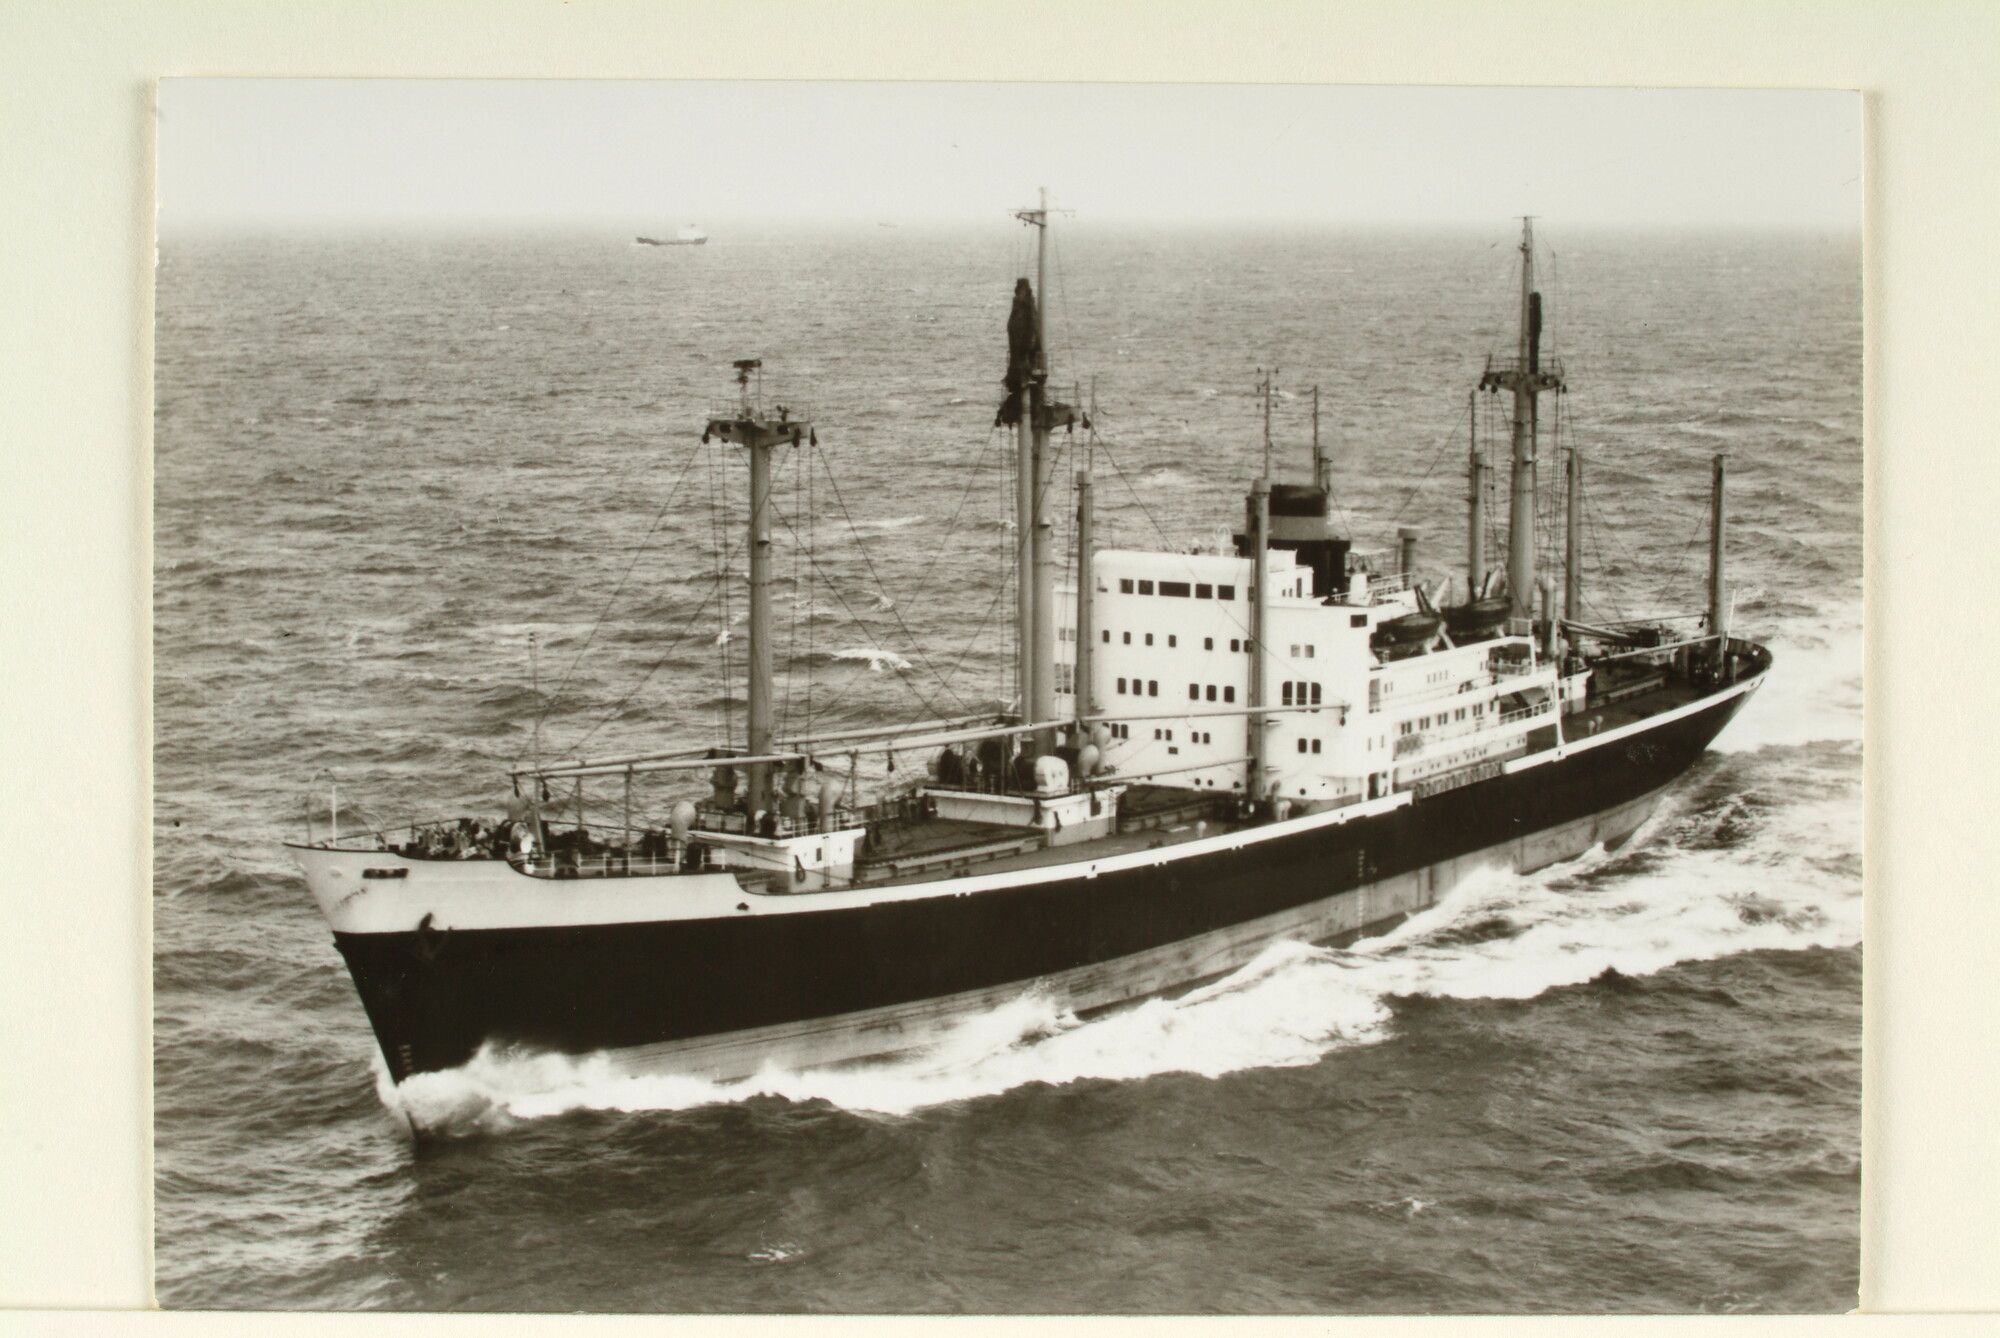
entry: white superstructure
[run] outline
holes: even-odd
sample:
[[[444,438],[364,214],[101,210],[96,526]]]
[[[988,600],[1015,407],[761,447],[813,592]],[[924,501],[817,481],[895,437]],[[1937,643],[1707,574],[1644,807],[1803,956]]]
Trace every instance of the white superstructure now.
[[[1345,588],[1324,596],[1313,593],[1313,571],[1283,550],[1270,553],[1266,592],[1267,644],[1259,652],[1251,635],[1253,562],[1235,555],[1107,550],[1095,554],[1095,686],[1106,713],[1123,717],[1103,746],[1103,770],[1115,776],[1177,775],[1177,785],[1244,793],[1248,788],[1252,719],[1246,712],[1258,656],[1265,658],[1266,795],[1307,811],[1452,779],[1526,751],[1528,731],[1556,725],[1558,700],[1582,694],[1585,674],[1562,683],[1555,663],[1539,657],[1530,636],[1498,636],[1455,647],[1442,629],[1399,657],[1377,647],[1378,629],[1397,619],[1422,618],[1425,611],[1406,577],[1351,572]],[[1066,638],[1058,645],[1058,686],[1067,693],[1074,686],[1074,641]],[[1073,625],[1075,589],[1059,590],[1065,626]]]

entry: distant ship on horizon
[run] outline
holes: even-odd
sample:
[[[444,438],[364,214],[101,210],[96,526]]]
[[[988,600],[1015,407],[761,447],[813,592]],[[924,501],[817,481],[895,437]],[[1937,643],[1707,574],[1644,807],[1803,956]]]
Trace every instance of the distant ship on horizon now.
[[[668,239],[659,239],[643,236],[639,236],[635,239],[637,243],[652,246],[672,246],[705,245],[709,237],[699,225],[689,224],[679,230],[675,237]]]

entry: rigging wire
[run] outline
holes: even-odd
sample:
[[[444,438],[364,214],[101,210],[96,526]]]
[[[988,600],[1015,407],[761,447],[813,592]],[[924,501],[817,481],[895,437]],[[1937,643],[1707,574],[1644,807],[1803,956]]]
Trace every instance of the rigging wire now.
[[[633,698],[670,658],[699,620],[717,593],[718,584],[711,584],[709,592],[690,615],[682,630],[626,694],[613,704],[596,725],[574,744],[568,752],[570,756],[581,757],[583,749]]]
[[[849,534],[862,557],[876,588],[889,603],[888,612],[904,635],[912,651],[934,678],[937,671],[931,664],[920,642],[904,620],[899,604],[889,593],[887,584],[883,580],[853,519],[829,465],[822,459],[821,464],[826,473],[836,501],[848,526]]]
[[[814,694],[816,689],[818,664],[816,647],[817,609],[808,573],[806,584],[807,676],[805,711],[805,734],[813,733],[815,718]],[[805,469],[807,536],[807,552],[817,552],[817,536],[816,471],[809,466]],[[795,577],[794,594],[794,617],[798,616],[797,598],[800,587]]]
[[[819,573],[858,627],[872,635],[873,630],[860,616],[818,562],[816,555],[808,555],[811,564]],[[908,670],[892,663],[891,667],[905,687],[926,709],[941,715],[948,713],[928,697],[911,681]],[[773,509],[796,540],[798,536],[790,518],[774,501]],[[953,691],[953,695],[968,712],[974,709]],[[892,656],[878,641],[874,646],[877,651]],[[949,691],[948,686],[941,686],[940,691]]]
[[[1442,439],[1423,475],[1405,496],[1402,503],[1390,518],[1387,524],[1394,525],[1400,521],[1410,505],[1427,485],[1445,453],[1458,438],[1455,414],[1450,436]],[[1469,421],[1473,412],[1468,405],[1467,413]]]
[[[584,641],[550,695],[545,699],[537,719],[537,727],[545,721],[557,702],[561,701],[564,690],[629,580],[652,538],[677,498],[680,488],[699,456],[698,451],[692,453],[669,489],[668,496],[643,537],[634,547],[632,559],[602,607]]]
[[[731,614],[729,558],[734,554],[728,540],[728,469],[716,466],[710,473],[718,491],[711,498],[711,522],[715,532],[715,550],[718,562],[716,580],[721,597],[720,606],[721,630],[715,643],[721,659],[721,690],[716,696],[718,721],[725,748],[733,745],[733,717],[729,705],[733,684],[730,644],[733,634],[733,622]]]
[[[1111,449],[1109,441],[1100,435],[1098,445],[1134,502],[1151,525],[1162,543],[1170,552],[1176,547],[1173,542],[1138,492],[1136,486],[1127,474]]]
[[[928,590],[931,578],[957,530],[957,522],[977,483],[998,432],[998,427],[990,429],[971,470],[965,487],[945,527],[945,542],[934,548],[929,561],[919,578],[915,593],[911,597],[913,604],[920,605]]]
[[[790,669],[797,663],[796,652],[799,619],[798,610],[800,586],[799,571],[801,544],[794,544],[792,549],[791,612],[787,627],[785,689],[779,712],[779,730],[787,733],[790,727],[793,695],[793,674]],[[794,448],[780,470],[791,468],[794,501],[797,495],[799,471],[795,468],[798,449]]]
[[[974,647],[979,644],[996,611],[1009,592],[1009,588],[1004,582],[997,586],[978,625],[963,647],[946,677],[947,682],[961,670]],[[1009,657],[1011,662],[1018,657]]]
[[[946,526],[946,542],[933,552],[931,561],[920,579],[916,594],[911,598],[919,604],[928,590],[930,579],[945,550],[949,547],[950,537],[957,532],[957,522],[972,494],[998,432],[998,428],[991,428],[956,507]],[[862,680],[857,676],[849,679],[819,710],[821,715],[829,714],[843,701],[854,685]],[[808,525],[816,526],[817,514],[816,509],[808,514]],[[1001,583],[1001,593],[1007,593],[1011,588],[1004,579]],[[947,674],[944,681],[949,681],[951,674]],[[1012,567],[1003,569],[1011,573]],[[1001,539],[1004,545],[1004,529]]]

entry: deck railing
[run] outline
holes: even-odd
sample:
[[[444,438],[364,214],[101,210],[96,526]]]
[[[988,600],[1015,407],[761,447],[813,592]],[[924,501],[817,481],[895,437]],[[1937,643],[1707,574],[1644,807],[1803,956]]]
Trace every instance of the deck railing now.
[[[507,861],[516,869],[531,876],[560,879],[579,878],[642,877],[717,871],[726,868],[716,857],[715,849],[696,842],[685,844],[667,837],[667,853],[657,855],[627,855],[613,852],[599,855],[574,855],[567,852],[541,853],[526,859],[517,857]]]
[[[1380,573],[1354,572],[1351,576],[1347,593],[1342,600],[1345,604],[1365,606],[1383,602],[1392,597],[1408,590],[1417,582],[1416,573]]]
[[[857,827],[868,821],[868,810],[880,805],[872,805],[859,811],[844,807],[835,809],[828,824],[813,816],[794,818],[778,813],[768,814],[762,824],[753,824],[749,814],[727,810],[699,809],[694,824],[694,830],[724,834],[753,835],[780,839]]]
[[[1544,702],[1534,706],[1496,713],[1482,713],[1463,722],[1455,721],[1413,734],[1399,736],[1395,741],[1392,755],[1398,759],[1421,751],[1430,744],[1447,742],[1494,729],[1545,716],[1554,716],[1554,702]]]

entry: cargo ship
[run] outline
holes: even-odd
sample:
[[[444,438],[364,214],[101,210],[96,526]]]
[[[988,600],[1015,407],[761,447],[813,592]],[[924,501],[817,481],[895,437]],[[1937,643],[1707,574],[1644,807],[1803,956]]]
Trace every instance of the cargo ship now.
[[[665,239],[642,236],[635,237],[635,243],[651,246],[672,246],[705,245],[709,239],[704,230],[697,225],[690,224],[680,229],[674,237]]]
[[[614,1072],[737,1080],[766,1069],[850,1064],[935,1045],[967,1020],[1033,991],[1080,1016],[1188,988],[1239,968],[1279,938],[1338,945],[1387,930],[1484,867],[1526,872],[1626,841],[1767,676],[1769,651],[1730,633],[1723,456],[1713,459],[1707,602],[1684,621],[1587,622],[1580,600],[1580,460],[1564,459],[1562,571],[1537,572],[1539,399],[1565,391],[1563,367],[1544,355],[1531,221],[1521,228],[1519,329],[1509,356],[1491,356],[1468,396],[1495,395],[1507,445],[1499,482],[1472,421],[1463,570],[1421,575],[1413,530],[1370,552],[1337,525],[1332,463],[1315,430],[1311,463],[1286,480],[1271,442],[1272,381],[1262,379],[1263,462],[1230,526],[1203,552],[1099,547],[1089,452],[1068,480],[1054,473],[1056,434],[1092,433],[1091,414],[1057,398],[1043,344],[1047,197],[1018,218],[1037,230],[1035,275],[1016,282],[996,423],[1015,461],[1013,570],[995,572],[996,598],[1012,583],[1017,693],[991,714],[828,732],[782,728],[773,669],[773,464],[785,452],[818,452],[818,425],[804,403],[765,393],[758,359],[738,360],[733,393],[698,418],[702,442],[741,458],[748,475],[748,619],[741,734],[608,757],[537,758],[510,771],[504,812],[350,831],[312,828],[291,849],[346,963],[393,1080],[460,1067],[483,1051],[599,1057]],[[862,758],[903,758],[865,795]],[[1507,518],[1488,525],[1487,498],[1505,493]]]

